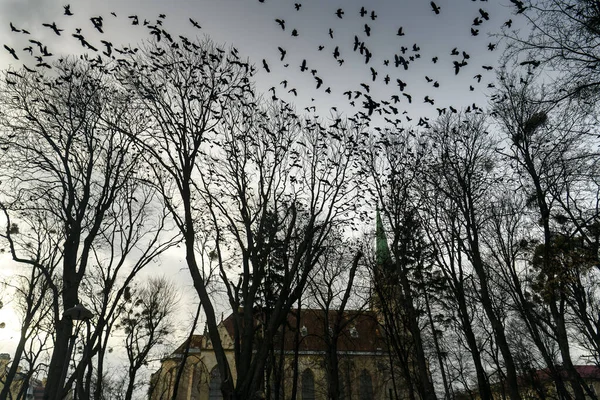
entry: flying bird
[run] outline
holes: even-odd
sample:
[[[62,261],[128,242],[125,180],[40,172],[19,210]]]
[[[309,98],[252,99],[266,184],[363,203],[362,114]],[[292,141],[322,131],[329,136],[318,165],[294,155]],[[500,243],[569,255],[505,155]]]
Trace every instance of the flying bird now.
[[[276,22],[281,26],[282,30],[285,30],[285,21],[281,19],[275,19]]]
[[[432,9],[436,15],[440,14],[440,7],[436,5],[436,3],[432,1],[431,0],[430,4],[432,8]]]
[[[280,53],[281,57],[280,56],[280,61],[283,61],[285,56],[286,56],[287,51],[281,47],[278,47],[278,49]]]
[[[201,26],[197,23],[199,22],[197,22],[191,18],[189,18],[189,20],[194,27],[198,29],[201,29]]]
[[[397,32],[397,35],[399,36],[403,36],[406,34],[403,31],[403,27],[400,27]]]
[[[90,18],[90,20],[93,24],[96,29],[101,33],[104,33],[102,28],[103,26],[103,18],[100,16],[96,17],[94,17]]]
[[[12,48],[4,44],[4,48],[17,60],[19,60],[18,56],[16,55],[16,51]]]
[[[71,16],[74,14],[72,13],[70,8],[70,4],[66,4],[68,5],[63,6],[64,10],[64,15]]]
[[[341,19],[344,13],[343,9],[342,8],[338,8],[340,9],[337,9],[336,13],[335,13],[338,17],[339,18]]]
[[[295,3],[294,6],[297,12],[298,11],[299,11],[302,5],[303,4],[297,3]]]
[[[52,24],[47,23],[43,23],[42,25],[51,29],[55,32],[55,34],[59,35],[60,37],[60,32],[64,31],[62,30],[64,29],[58,29],[55,22],[52,22]]]
[[[265,72],[270,73],[270,69],[268,64],[267,63],[265,59],[263,59],[262,62],[263,64],[263,68],[267,71]]]

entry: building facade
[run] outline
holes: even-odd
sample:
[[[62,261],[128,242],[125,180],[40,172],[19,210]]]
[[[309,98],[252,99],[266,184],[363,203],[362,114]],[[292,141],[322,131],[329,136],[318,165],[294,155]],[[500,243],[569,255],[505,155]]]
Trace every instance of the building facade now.
[[[305,309],[300,311],[294,310],[289,314],[287,323],[275,341],[273,348],[279,362],[274,368],[280,368],[277,381],[263,384],[266,399],[291,399],[295,381],[296,400],[318,400],[327,398],[328,390],[327,367],[328,357],[337,356],[340,398],[364,400],[397,398],[391,395],[402,385],[394,385],[384,336],[376,314],[372,311],[345,311],[342,316],[336,351],[332,352],[324,336],[333,333],[325,327],[333,325],[333,319],[337,317],[337,310],[327,313],[322,310]],[[191,339],[177,394],[177,400],[214,400],[223,398],[220,391],[221,382],[214,353],[211,344],[206,335],[194,335]],[[153,400],[166,400],[172,398],[177,371],[182,367],[184,350],[189,343],[184,343],[162,362],[161,368],[152,376],[149,397]],[[219,324],[220,333],[235,380],[235,373],[233,352],[233,319],[231,315]]]

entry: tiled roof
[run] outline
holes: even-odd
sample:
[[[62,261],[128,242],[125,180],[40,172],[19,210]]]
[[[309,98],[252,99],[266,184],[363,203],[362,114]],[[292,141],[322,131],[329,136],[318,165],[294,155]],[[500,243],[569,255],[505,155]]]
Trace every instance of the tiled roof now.
[[[600,380],[600,367],[593,365],[577,365],[574,366],[581,378],[586,379],[596,379]],[[549,369],[544,369],[536,371],[537,378],[542,381],[547,380],[552,380],[551,375]],[[563,378],[567,378],[567,373],[562,369],[561,374]]]
[[[325,328],[327,318],[331,327],[337,316],[337,310],[332,310],[327,314],[321,309],[302,309],[299,314],[297,309],[293,309],[288,315],[284,336],[284,351],[293,351],[295,347],[296,329],[300,326],[299,343],[299,350],[307,352],[314,351],[318,352],[326,349],[325,337],[328,333]],[[383,350],[385,346],[383,331],[377,320],[375,311],[355,311],[351,310],[342,312],[341,325],[342,329],[338,341],[338,352],[375,352]],[[233,330],[234,322],[232,313],[222,323],[229,335],[233,337]],[[276,343],[281,343],[281,334],[276,339]],[[297,323],[298,314],[300,319]]]
[[[198,350],[202,348],[203,339],[203,335],[192,335],[191,339],[190,350]],[[173,353],[174,354],[183,354],[186,347],[190,339],[186,339]]]

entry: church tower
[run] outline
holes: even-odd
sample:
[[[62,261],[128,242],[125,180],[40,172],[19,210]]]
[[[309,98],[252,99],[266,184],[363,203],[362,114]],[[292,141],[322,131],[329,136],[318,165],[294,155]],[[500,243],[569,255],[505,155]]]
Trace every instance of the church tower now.
[[[394,269],[394,265],[382,221],[380,211],[377,209],[376,216],[375,254],[375,263],[371,285],[370,307],[372,311],[381,312],[381,301],[380,296],[384,296],[391,283],[393,286],[393,280],[390,280]]]

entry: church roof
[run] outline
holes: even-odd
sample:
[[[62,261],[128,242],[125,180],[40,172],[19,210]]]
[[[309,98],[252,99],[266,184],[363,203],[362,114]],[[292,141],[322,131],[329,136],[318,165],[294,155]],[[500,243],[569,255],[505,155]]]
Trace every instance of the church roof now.
[[[331,334],[326,328],[327,319],[331,328],[337,318],[338,310],[332,310],[327,313],[319,309],[302,309],[299,313],[297,309],[293,309],[288,315],[287,322],[283,331],[283,336],[281,333],[275,338],[276,348],[280,349],[282,337],[284,352],[294,352],[296,344],[296,337],[299,339],[299,352],[322,352],[326,350],[326,335]],[[350,310],[342,312],[340,325],[341,329],[338,340],[337,350],[339,354],[348,353],[375,353],[380,352],[386,348],[383,330],[379,323],[375,312],[362,310]],[[190,354],[195,353],[207,348],[204,335],[193,335],[191,339]],[[232,338],[234,333],[234,321],[232,313],[220,323]],[[182,354],[188,342],[188,339],[175,350],[172,354]]]
[[[298,327],[299,350],[306,352],[318,352],[326,350],[326,335],[331,334],[326,328],[328,321],[331,328],[337,318],[338,310],[330,310],[328,313],[320,309],[302,309],[299,313],[297,309],[292,309],[288,316],[283,335],[283,351],[294,351],[296,343],[296,334]],[[342,312],[340,325],[341,329],[338,341],[338,352],[377,352],[385,349],[385,345],[382,328],[380,326],[375,312],[362,310],[350,310]],[[233,313],[222,322],[229,335],[233,337]],[[280,333],[275,340],[280,346],[282,337]]]

